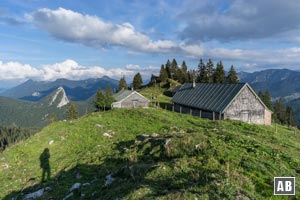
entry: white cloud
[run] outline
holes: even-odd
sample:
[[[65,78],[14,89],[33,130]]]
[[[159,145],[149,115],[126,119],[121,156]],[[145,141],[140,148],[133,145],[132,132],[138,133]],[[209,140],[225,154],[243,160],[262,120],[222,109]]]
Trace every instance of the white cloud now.
[[[203,0],[200,2],[197,0],[185,0],[182,6],[183,8],[177,18],[184,26],[181,35],[182,39],[192,41],[209,41],[213,40],[226,41],[235,41],[256,39],[269,38],[275,38],[277,41],[279,34],[281,38],[285,35],[285,39],[298,36],[300,28],[300,21],[298,20],[300,16],[300,5],[298,0],[291,0],[287,1],[277,0],[268,1],[264,0],[233,0],[229,1],[217,0]]]
[[[25,77],[30,78],[34,78],[40,75],[40,70],[37,69],[30,66],[30,65],[18,63],[19,62],[11,62],[3,63],[1,60],[0,62],[0,80],[22,79]]]
[[[251,71],[260,69],[262,67],[267,68],[265,67],[278,68],[285,68],[294,69],[298,70],[300,65],[300,48],[296,47],[292,47],[294,48],[276,49],[252,50],[236,49],[216,48],[209,50],[205,52],[205,56],[211,58],[225,60],[233,62],[238,62],[243,63],[242,65],[246,69]],[[252,70],[250,69],[252,66]]]
[[[81,80],[91,78],[97,78],[101,77],[105,75],[114,78],[118,79],[122,76],[126,76],[126,78],[132,78],[135,73],[139,72],[143,75],[148,76],[152,73],[156,73],[159,71],[159,67],[151,66],[142,67],[138,65],[134,65],[130,64],[124,68],[120,68],[106,69],[102,67],[96,66],[82,66],[73,60],[67,60],[62,62],[49,65],[44,65],[40,68],[36,68],[29,65],[16,62],[10,62],[4,63],[0,60],[0,80],[22,80],[31,79],[45,81],[53,81],[59,78],[64,78],[72,80]]]
[[[60,40],[77,43],[92,47],[99,48],[114,46],[124,47],[134,51],[138,51],[150,53],[171,53],[190,54],[189,46],[181,45],[169,40],[151,40],[148,36],[137,31],[134,26],[129,23],[115,24],[105,21],[95,16],[86,15],[62,8],[55,10],[51,10],[47,8],[43,8],[29,15],[28,18],[38,27],[47,32],[54,37]],[[199,55],[202,51],[200,46],[198,46],[199,52],[195,52]]]

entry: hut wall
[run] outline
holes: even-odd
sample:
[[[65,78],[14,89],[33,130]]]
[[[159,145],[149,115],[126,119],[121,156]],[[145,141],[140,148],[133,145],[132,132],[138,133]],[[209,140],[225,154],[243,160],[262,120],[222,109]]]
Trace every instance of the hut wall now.
[[[122,101],[121,102],[121,107],[124,108],[129,108],[144,107],[148,107],[148,100],[139,95],[135,93],[131,95],[127,98]]]
[[[262,104],[252,92],[248,87],[245,87],[225,111],[225,119],[239,120],[250,123],[261,124],[265,124],[265,109],[263,105]]]

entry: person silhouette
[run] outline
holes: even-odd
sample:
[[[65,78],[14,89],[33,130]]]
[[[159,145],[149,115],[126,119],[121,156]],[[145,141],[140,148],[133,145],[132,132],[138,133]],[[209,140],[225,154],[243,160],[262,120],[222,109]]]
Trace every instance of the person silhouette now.
[[[50,153],[48,148],[45,148],[43,152],[40,156],[40,166],[42,169],[43,170],[42,175],[42,182],[44,182],[50,180],[50,177],[51,173],[49,160],[50,158]],[[46,177],[46,181],[45,179]]]

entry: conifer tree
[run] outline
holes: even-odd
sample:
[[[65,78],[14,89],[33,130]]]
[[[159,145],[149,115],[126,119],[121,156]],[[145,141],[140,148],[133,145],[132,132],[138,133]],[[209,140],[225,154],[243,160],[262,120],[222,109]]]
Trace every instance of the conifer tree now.
[[[277,122],[284,124],[286,124],[286,111],[284,107],[283,101],[280,97],[280,99],[276,100],[274,106],[274,114],[273,114],[276,121]]]
[[[136,73],[133,79],[133,89],[135,89],[135,90],[140,88],[141,87],[143,82],[142,79],[141,75],[138,71],[137,75]]]
[[[179,81],[178,82],[183,84],[185,81],[185,76],[181,68],[177,68],[175,75],[176,73],[174,81],[175,80]]]
[[[114,98],[112,89],[111,89],[110,85],[107,85],[105,89],[105,107],[107,108],[111,108],[111,104],[114,102]]]
[[[288,126],[296,126],[296,123],[295,114],[292,108],[293,107],[287,106],[286,111],[286,121]]]
[[[195,70],[189,70],[187,73],[187,82],[191,82],[196,81],[197,75],[197,74]]]
[[[227,82],[230,83],[238,83],[239,82],[236,71],[235,70],[233,66],[234,65],[232,65],[228,74],[227,78]]]
[[[167,60],[165,67],[166,70],[168,75],[168,78],[171,78],[171,64],[169,60]]]
[[[272,105],[271,95],[269,91],[267,90],[264,95],[264,104],[271,110],[273,110]]]
[[[183,82],[182,83],[188,82],[188,73],[187,66],[185,61],[183,61],[181,67],[181,68],[183,75]]]
[[[171,74],[171,79],[176,80],[178,80],[178,65],[176,60],[175,57],[172,61],[171,66],[171,73],[170,76]]]
[[[213,81],[213,76],[215,69],[214,70],[214,65],[211,59],[209,59],[206,65],[207,75],[209,84],[210,83],[214,82]]]
[[[76,106],[75,103],[71,102],[67,111],[66,110],[67,118],[68,120],[77,119],[78,117],[78,111]]]
[[[105,95],[104,94],[101,89],[99,89],[96,94],[96,96],[94,102],[93,102],[95,107],[96,107],[99,112],[101,109],[105,109],[106,101]]]
[[[119,91],[123,89],[128,89],[128,86],[125,79],[125,76],[124,76],[122,77],[121,78],[119,82],[118,88],[118,92]]]
[[[207,71],[206,68],[205,64],[204,64],[202,59],[200,59],[200,61],[198,65],[198,72],[196,82],[205,83],[209,82],[208,81]]]
[[[213,75],[213,82],[216,83],[224,83],[226,79],[225,76],[224,68],[221,60],[218,64],[217,62],[217,66],[215,71]]]
[[[162,65],[160,71],[160,80],[161,82],[165,82],[167,79],[168,78],[168,74],[164,66],[165,65]]]

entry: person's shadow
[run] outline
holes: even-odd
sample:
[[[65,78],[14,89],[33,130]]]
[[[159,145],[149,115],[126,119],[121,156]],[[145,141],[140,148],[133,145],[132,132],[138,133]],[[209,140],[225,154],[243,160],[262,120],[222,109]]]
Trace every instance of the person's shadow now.
[[[43,170],[42,175],[42,180],[40,181],[44,182],[50,180],[51,171],[50,166],[49,160],[50,156],[50,153],[48,148],[45,148],[43,152],[40,156],[40,166],[42,169]]]

